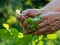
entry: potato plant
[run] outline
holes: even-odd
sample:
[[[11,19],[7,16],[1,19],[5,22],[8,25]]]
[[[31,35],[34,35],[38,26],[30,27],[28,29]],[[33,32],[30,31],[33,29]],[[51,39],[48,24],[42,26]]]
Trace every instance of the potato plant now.
[[[17,19],[20,25],[23,29],[25,31],[30,31],[28,30],[32,31],[27,33],[32,33],[37,30],[40,29],[40,26],[37,24],[43,21],[42,20],[41,14],[39,14],[34,17],[33,18],[31,17],[26,18],[23,22],[24,23],[22,23],[21,19]],[[18,15],[21,16],[23,19],[23,15]]]
[[[60,30],[57,31],[52,34],[41,35],[37,36],[38,35],[32,36],[34,35],[28,34],[26,35],[21,32],[20,33],[17,29],[13,28],[8,28],[11,27],[7,24],[3,24],[4,28],[7,28],[5,29],[0,29],[0,45],[60,45]]]
[[[40,14],[36,16],[33,18],[29,17],[24,21],[26,22],[23,22],[28,24],[25,29],[28,30],[36,31],[36,30],[40,28],[41,27],[37,24],[40,23],[42,20],[41,15]]]
[[[60,45],[60,31],[58,31],[52,34],[48,34],[45,36],[45,35],[36,36],[36,35],[34,36],[30,34],[27,35],[24,35],[23,33],[17,31],[17,29],[14,28],[10,28],[11,31],[10,32],[7,29],[0,29],[0,45]],[[23,34],[23,35],[22,34]]]

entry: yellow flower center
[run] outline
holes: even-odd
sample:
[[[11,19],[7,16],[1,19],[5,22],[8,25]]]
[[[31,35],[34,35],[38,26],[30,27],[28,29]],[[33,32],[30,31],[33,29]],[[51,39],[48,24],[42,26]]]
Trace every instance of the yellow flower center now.
[[[23,36],[24,38],[23,33],[19,33],[18,36],[18,38],[23,38]]]

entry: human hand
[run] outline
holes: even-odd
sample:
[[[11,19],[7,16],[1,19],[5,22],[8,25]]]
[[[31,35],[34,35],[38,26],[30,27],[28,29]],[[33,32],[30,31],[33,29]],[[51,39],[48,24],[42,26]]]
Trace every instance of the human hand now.
[[[45,10],[43,9],[26,9],[28,10],[24,10],[20,16],[17,16],[17,20],[21,21],[23,23],[25,20],[26,19],[29,17],[33,18],[39,14],[46,14]]]
[[[26,9],[28,10],[24,10],[22,13],[22,15],[18,16],[17,17],[18,20],[22,22],[24,22],[25,19],[29,17],[35,17],[36,15],[41,13],[39,9]]]
[[[40,23],[39,26],[40,24],[40,29],[35,31],[36,32],[33,32],[34,35],[38,35],[45,34],[52,33],[58,30],[59,28],[60,30],[60,12],[49,12],[45,14],[42,14],[42,16],[43,22]],[[31,32],[31,30],[26,30],[25,32],[26,34],[30,34]]]
[[[26,9],[28,10],[24,10],[22,13],[22,15],[29,16],[29,17],[33,17],[37,15],[38,14],[40,14],[40,10],[38,9]]]
[[[46,34],[55,32],[56,31],[59,29],[60,29],[60,12],[49,12],[47,13],[42,15],[43,22],[40,23],[39,26],[40,24],[40,29],[35,31],[33,34],[36,35]],[[25,32],[28,33],[28,31]]]

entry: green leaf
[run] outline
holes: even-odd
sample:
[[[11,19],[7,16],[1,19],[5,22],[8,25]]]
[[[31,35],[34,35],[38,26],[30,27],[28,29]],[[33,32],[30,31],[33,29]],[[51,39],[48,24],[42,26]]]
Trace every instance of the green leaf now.
[[[26,30],[30,30],[31,29],[33,31],[37,30],[38,28],[39,30],[39,24],[38,26],[37,22],[41,22],[42,18],[41,20],[41,15],[37,15],[36,17],[32,18],[28,17],[30,18],[26,19],[26,22],[30,25],[27,25]]]
[[[17,29],[13,28],[10,28],[11,32],[12,39],[13,38],[15,38],[13,39],[18,38],[18,33],[19,33]]]
[[[23,35],[25,36],[21,39],[22,45],[29,45],[29,42],[30,44],[33,36],[31,35]]]
[[[37,15],[34,19],[33,17],[33,21],[40,21],[41,19],[41,15]]]
[[[11,36],[9,31],[5,29],[0,29],[0,38],[9,39],[11,39]]]
[[[18,37],[18,30],[14,29],[16,28],[11,28],[10,31],[9,31],[5,29],[1,29],[0,32],[0,38],[7,39],[14,39]]]
[[[33,19],[29,17],[29,18],[26,19],[27,22],[31,24],[32,22],[33,24]]]
[[[54,41],[50,40],[49,39],[46,43],[46,45],[56,45],[56,43]]]

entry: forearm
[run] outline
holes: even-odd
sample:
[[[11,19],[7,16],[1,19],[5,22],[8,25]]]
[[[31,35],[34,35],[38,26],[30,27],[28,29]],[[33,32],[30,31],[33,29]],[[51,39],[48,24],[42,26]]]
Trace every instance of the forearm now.
[[[54,0],[52,1],[45,6],[41,9],[40,10],[41,13],[52,12],[57,12],[55,11],[60,12],[60,0]]]

